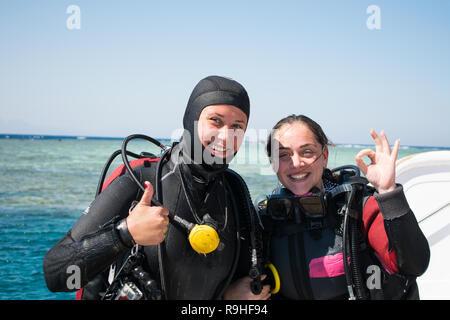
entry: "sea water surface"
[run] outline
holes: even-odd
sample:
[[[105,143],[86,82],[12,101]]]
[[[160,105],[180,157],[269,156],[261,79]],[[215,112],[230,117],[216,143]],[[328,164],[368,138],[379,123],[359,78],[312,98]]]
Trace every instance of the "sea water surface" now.
[[[0,300],[74,299],[75,293],[53,293],[48,290],[45,283],[42,264],[44,256],[51,247],[56,244],[75,223],[94,198],[100,174],[109,156],[116,150],[121,148],[122,141],[111,139],[68,139],[64,138],[46,139],[39,137],[28,139],[0,139]],[[240,173],[247,183],[253,200],[272,191],[277,184],[277,180],[271,169],[264,150],[264,143],[245,143],[231,164],[231,168]],[[369,146],[347,145],[339,145],[330,149],[328,168],[331,168],[346,164],[354,164],[354,158],[358,151]],[[158,153],[158,149],[146,141],[130,142],[129,150],[138,153],[144,151]],[[416,153],[444,149],[442,148],[402,147],[399,152],[399,158]],[[122,164],[119,156],[113,163],[112,168]],[[160,140],[167,145],[171,143],[167,140]]]

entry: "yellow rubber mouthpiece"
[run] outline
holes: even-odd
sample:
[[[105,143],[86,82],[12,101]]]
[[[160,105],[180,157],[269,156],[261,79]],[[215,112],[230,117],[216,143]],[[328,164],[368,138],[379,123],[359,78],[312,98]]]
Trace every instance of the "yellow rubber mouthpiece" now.
[[[192,247],[196,252],[205,254],[209,253],[213,251],[218,247],[220,240],[218,234],[216,230],[210,226],[206,225],[195,225],[189,234],[189,241]]]
[[[274,281],[274,287],[271,291],[270,290],[271,294],[275,294],[279,292],[280,288],[280,277],[277,270],[273,264],[272,263],[268,263],[264,265],[266,266],[264,267],[269,268],[273,275]]]

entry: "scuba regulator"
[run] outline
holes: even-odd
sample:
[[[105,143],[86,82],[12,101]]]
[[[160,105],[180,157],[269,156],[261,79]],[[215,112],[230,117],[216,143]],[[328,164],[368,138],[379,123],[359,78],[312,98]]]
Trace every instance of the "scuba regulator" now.
[[[216,250],[220,242],[220,238],[216,230],[216,222],[207,214],[204,215],[202,224],[194,224],[187,221],[175,215],[172,219],[180,225],[184,227],[189,232],[188,239],[192,249],[198,253],[205,254],[211,253]]]

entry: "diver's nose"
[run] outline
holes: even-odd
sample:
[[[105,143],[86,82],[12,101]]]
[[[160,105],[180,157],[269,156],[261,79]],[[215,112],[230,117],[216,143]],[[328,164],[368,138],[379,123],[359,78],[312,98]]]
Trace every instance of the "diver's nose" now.
[[[292,163],[292,167],[297,168],[301,168],[305,166],[305,164],[304,159],[297,153],[295,151],[291,157]]]

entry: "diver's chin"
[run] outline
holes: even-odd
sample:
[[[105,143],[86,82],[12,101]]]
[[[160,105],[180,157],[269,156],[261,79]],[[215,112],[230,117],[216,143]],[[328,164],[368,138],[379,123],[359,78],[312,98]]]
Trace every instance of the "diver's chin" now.
[[[310,191],[313,187],[308,183],[296,181],[297,182],[292,181],[288,181],[290,182],[286,183],[286,187],[293,193],[296,195],[304,195],[310,192]]]

